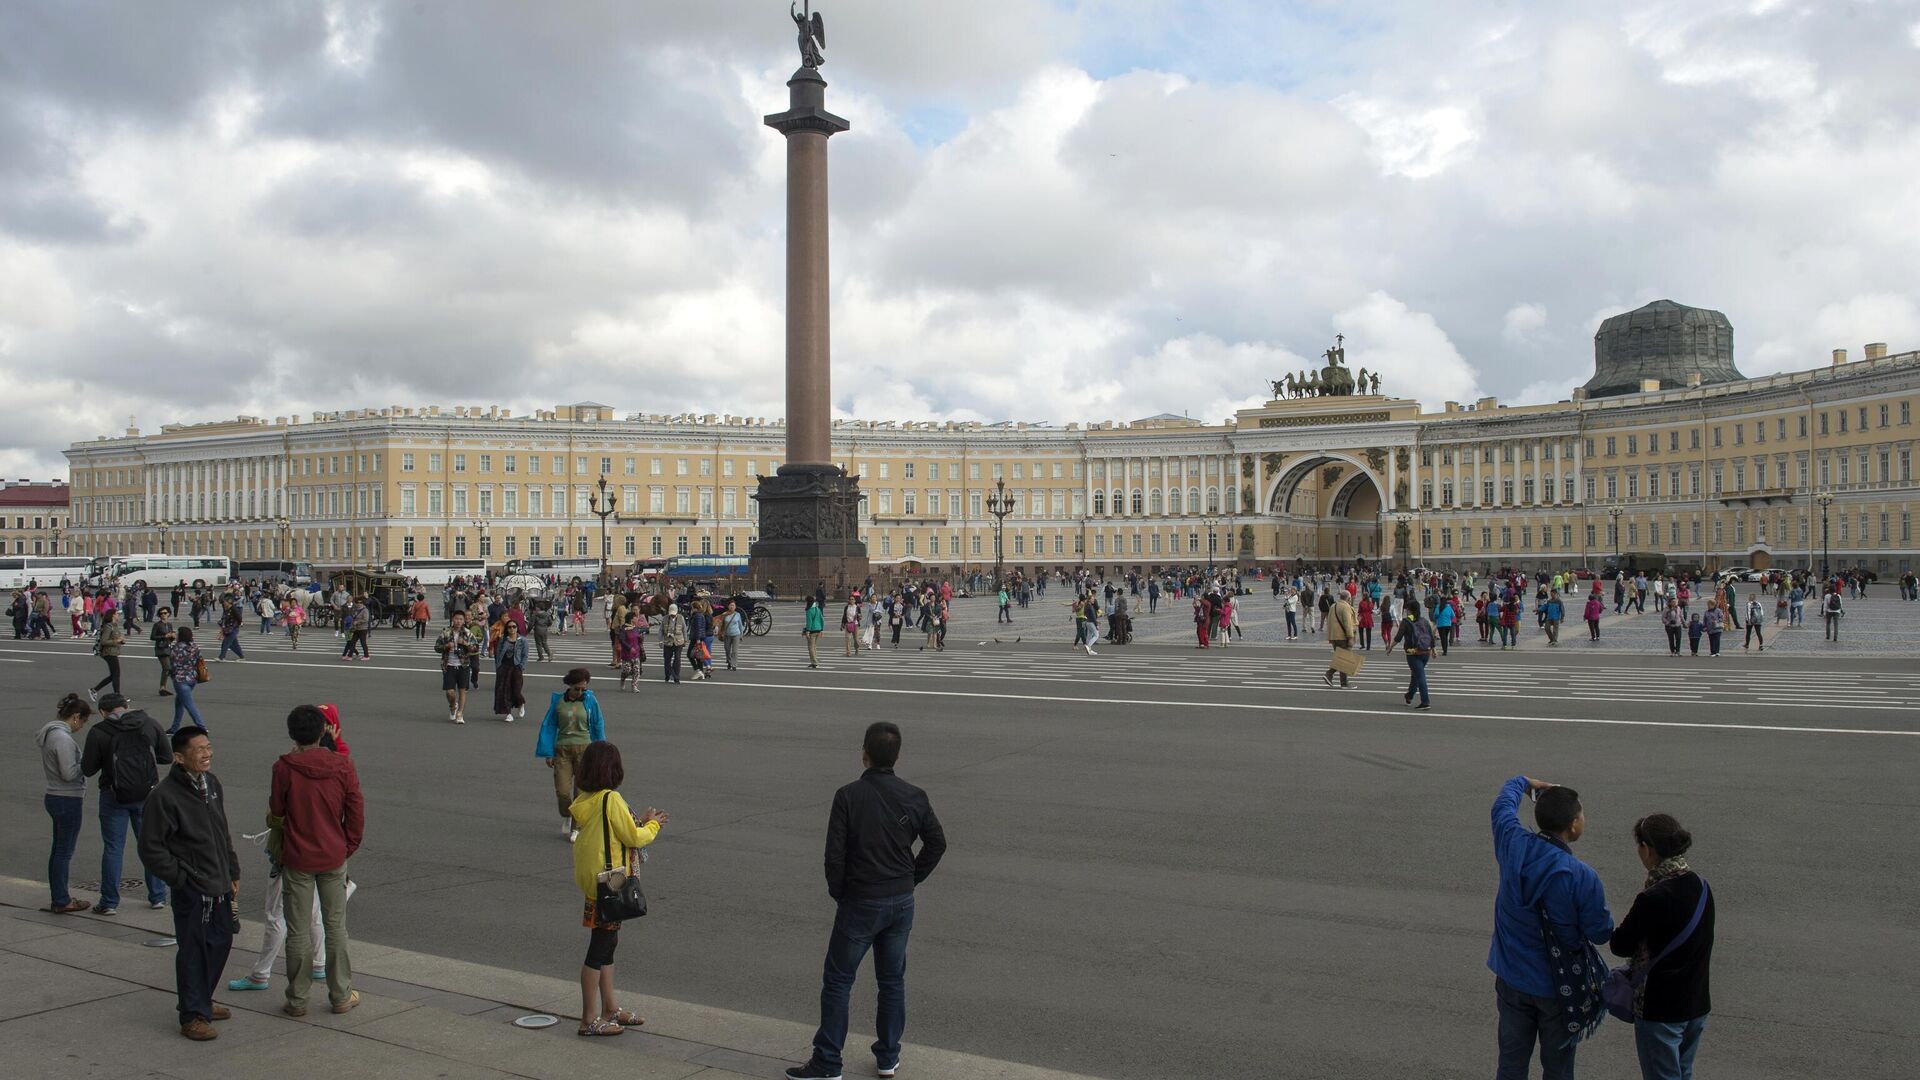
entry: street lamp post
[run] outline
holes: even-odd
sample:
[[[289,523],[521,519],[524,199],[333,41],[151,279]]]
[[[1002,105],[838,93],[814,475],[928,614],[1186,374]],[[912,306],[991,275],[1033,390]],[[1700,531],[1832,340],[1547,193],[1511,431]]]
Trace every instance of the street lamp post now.
[[[167,544],[167,534],[170,527],[168,523],[164,521],[155,522],[155,527],[160,539],[160,554],[170,554]]]
[[[491,552],[489,533],[491,522],[485,519],[475,519],[470,524],[479,532],[479,545],[478,554],[483,563],[482,572],[484,577],[487,568],[486,564]]]
[[[589,493],[589,511],[599,518],[601,527],[600,564],[599,578],[601,587],[605,588],[607,584],[607,565],[609,549],[608,545],[607,524],[608,518],[615,514],[616,510],[608,490],[609,484],[604,474],[598,480],[595,493]]]
[[[1822,581],[1830,580],[1830,552],[1829,511],[1834,499],[1831,492],[1822,490],[1815,497],[1816,504],[1820,506],[1822,514]]]
[[[1607,513],[1610,520],[1610,529],[1612,536],[1616,566],[1617,568],[1621,554],[1618,520],[1623,513],[1623,508],[1616,505],[1608,508]]]
[[[62,554],[61,545],[62,530],[56,526],[51,530],[51,534],[53,549],[53,554],[57,556]]]
[[[291,560],[291,552],[290,533],[292,525],[291,520],[283,516],[276,519],[275,524],[280,539],[279,558]]]
[[[1210,579],[1213,564],[1216,541],[1216,528],[1222,522],[1219,516],[1210,514],[1202,517],[1202,523],[1207,532],[1207,574]]]
[[[995,565],[994,584],[996,593],[1004,584],[1004,520],[1013,510],[1013,500],[1006,492],[1004,478],[996,480],[994,491],[986,498],[986,511],[995,518]]]

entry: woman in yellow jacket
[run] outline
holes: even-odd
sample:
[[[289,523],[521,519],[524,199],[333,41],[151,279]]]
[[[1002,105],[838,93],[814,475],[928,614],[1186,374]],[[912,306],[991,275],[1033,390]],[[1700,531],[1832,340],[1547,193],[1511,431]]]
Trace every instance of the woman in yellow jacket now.
[[[599,877],[609,864],[629,874],[636,873],[640,850],[655,840],[669,815],[649,806],[637,821],[617,790],[625,778],[621,757],[616,745],[603,740],[590,743],[584,750],[575,776],[579,795],[569,809],[580,836],[573,848],[576,882],[585,896],[582,924],[591,930],[590,943],[580,974],[583,1004],[579,1036],[619,1035],[625,1027],[643,1024],[641,1017],[617,1007],[614,997],[613,957],[621,922],[599,920],[595,902]]]

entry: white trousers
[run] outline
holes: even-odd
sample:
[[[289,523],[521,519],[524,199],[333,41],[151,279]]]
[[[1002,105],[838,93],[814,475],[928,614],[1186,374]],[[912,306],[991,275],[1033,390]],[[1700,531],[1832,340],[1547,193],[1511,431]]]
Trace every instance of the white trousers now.
[[[282,895],[283,875],[275,874],[269,878],[265,898],[265,913],[266,921],[261,944],[250,978],[257,983],[269,981],[273,965],[283,952],[288,936],[288,928],[284,917]],[[316,959],[325,956],[325,934],[321,919],[318,893],[316,889],[311,916],[311,930]],[[345,892],[349,899],[357,889],[357,885],[349,878]]]

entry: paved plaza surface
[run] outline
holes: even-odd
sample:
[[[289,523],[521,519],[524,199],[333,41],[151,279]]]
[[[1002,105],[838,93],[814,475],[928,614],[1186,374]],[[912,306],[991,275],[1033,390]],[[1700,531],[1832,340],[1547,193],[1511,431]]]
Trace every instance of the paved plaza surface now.
[[[1057,594],[995,628],[989,601],[963,601],[944,654],[904,647],[847,660],[829,635],[822,671],[807,670],[796,609],[780,606],[775,633],[745,646],[741,673],[617,694],[601,634],[555,639],[559,662],[535,667],[527,721],[499,724],[477,694],[464,727],[449,725],[425,641],[381,631],[370,663],[340,664],[337,638],[310,630],[299,653],[248,632],[249,662],[220,664],[200,694],[235,827],[256,828],[290,705],[337,702],[370,805],[349,922],[375,997],[432,1007],[380,1010],[395,1047],[460,1062],[447,1046],[486,1046],[504,1073],[543,1076],[521,1045],[555,1047],[555,1074],[587,1041],[506,1028],[516,1009],[567,1004],[585,940],[546,769],[531,755],[540,710],[565,666],[591,663],[612,739],[625,751],[628,799],[674,812],[644,874],[653,912],[622,937],[619,986],[650,1001],[649,1035],[674,1048],[589,1046],[622,1062],[708,1058],[671,1076],[713,1069],[767,1075],[805,1055],[832,908],[821,879],[822,835],[832,790],[858,775],[860,731],[882,717],[906,729],[900,775],[929,789],[952,846],[919,898],[909,971],[908,1065],[925,1075],[1040,1076],[1039,1069],[1102,1077],[1485,1077],[1493,1067],[1494,1013],[1486,955],[1494,881],[1487,813],[1500,783],[1521,772],[1578,787],[1590,818],[1577,852],[1600,871],[1617,919],[1642,881],[1627,829],[1640,814],[1675,812],[1697,837],[1693,863],[1713,884],[1721,911],[1702,1075],[1900,1077],[1920,1074],[1911,1006],[1920,984],[1909,827],[1920,748],[1920,676],[1907,658],[1822,649],[1817,626],[1793,646],[1709,662],[1666,658],[1651,618],[1609,622],[1607,638],[1650,632],[1654,649],[1464,649],[1433,664],[1434,710],[1405,712],[1400,658],[1374,655],[1353,691],[1325,689],[1320,642],[1198,651],[1186,645],[1185,607],[1140,622],[1144,644],[1075,653]],[[16,1004],[0,1018],[0,1046],[124,1047],[123,1065],[57,1075],[193,1074],[193,1062],[225,1062],[233,1075],[283,1059],[268,1015],[242,1014],[257,1036],[195,1047],[180,1038],[150,969],[116,968],[136,988],[83,987],[115,1001],[105,1041],[87,1016]],[[0,871],[14,879],[43,879],[47,834],[33,734],[59,695],[99,677],[85,643],[6,642],[0,655],[18,745],[10,766]],[[93,972],[116,960],[97,951],[132,935],[26,912],[45,895],[8,884],[0,949],[9,987],[40,978],[34,963]],[[1636,1076],[1628,1032],[1611,1021],[1581,1054],[1582,1077]],[[1851,605],[1847,624],[1896,634],[1920,615],[1888,591]],[[128,687],[137,704],[159,713],[152,660],[130,649]],[[75,862],[76,882],[96,880],[100,842],[90,813]],[[855,1028],[872,1017],[870,966],[855,991]],[[469,996],[472,1013],[436,1006],[428,991]],[[849,1075],[865,1075],[864,1037],[853,1037]],[[119,927],[153,915],[130,894]],[[1278,616],[1264,592],[1249,598],[1249,616]],[[279,999],[270,993],[224,996],[250,1008]],[[394,1057],[381,1075],[430,1075]],[[467,1042],[450,1016],[487,1025]],[[242,904],[258,905],[258,871]]]

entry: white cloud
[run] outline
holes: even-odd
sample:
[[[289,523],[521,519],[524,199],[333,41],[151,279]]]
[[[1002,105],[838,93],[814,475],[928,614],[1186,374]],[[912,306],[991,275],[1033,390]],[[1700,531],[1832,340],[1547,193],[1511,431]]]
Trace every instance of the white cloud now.
[[[1512,343],[1522,346],[1532,341],[1547,324],[1547,311],[1543,304],[1536,303],[1521,303],[1510,308],[1503,318],[1502,337]]]
[[[1185,411],[1217,421],[1345,332],[1353,365],[1383,372],[1383,390],[1423,400],[1562,397],[1591,371],[1591,336],[1600,319],[1661,297],[1725,310],[1736,326],[1737,361],[1751,374],[1821,363],[1832,346],[1920,347],[1911,281],[1920,280],[1920,95],[1910,74],[1920,29],[1899,6],[1647,0],[1595,10],[1358,0],[1315,16],[1237,0],[1186,6],[1136,0],[1009,0],[958,37],[922,5],[842,0],[830,10],[829,105],[855,125],[833,141],[835,407],[844,414],[1079,421]],[[60,471],[63,444],[125,425],[387,403],[498,401],[522,409],[594,391],[623,408],[781,416],[784,147],[760,117],[781,108],[794,59],[785,14],[738,4],[563,5],[565,18],[510,3],[444,7],[350,0],[305,6],[207,2],[188,15],[144,7],[55,6],[31,49],[0,70],[0,377],[20,409],[0,470],[37,477]],[[934,113],[941,138],[916,143]]]

